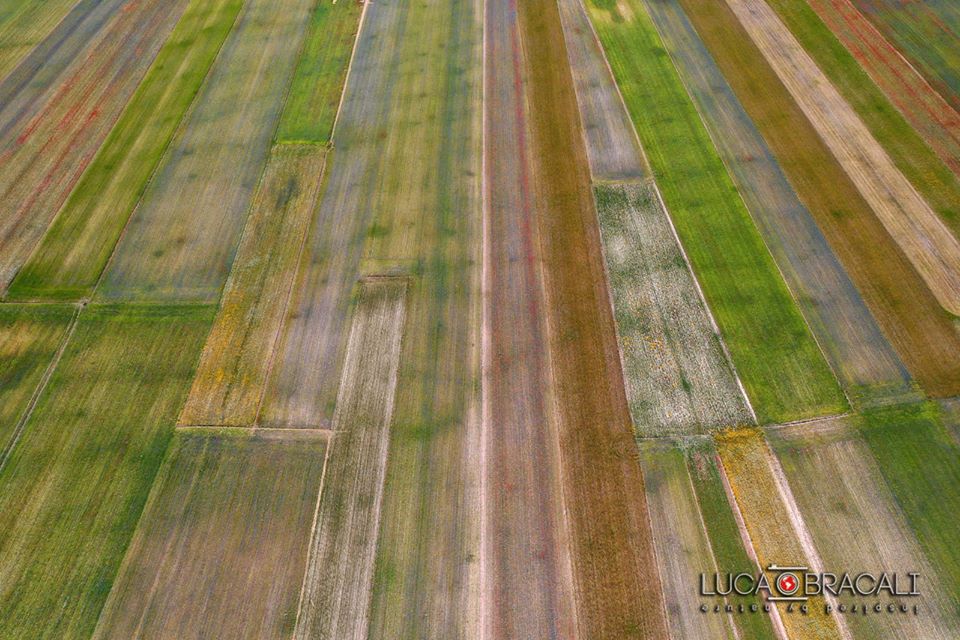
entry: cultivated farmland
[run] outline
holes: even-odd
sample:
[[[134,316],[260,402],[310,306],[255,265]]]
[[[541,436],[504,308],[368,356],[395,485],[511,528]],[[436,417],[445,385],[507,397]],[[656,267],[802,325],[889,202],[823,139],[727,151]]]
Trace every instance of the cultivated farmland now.
[[[93,634],[94,638],[184,638],[224,637],[289,638],[295,619],[309,540],[305,534],[312,524],[325,458],[326,438],[237,434],[228,431],[184,430],[174,437],[118,576]],[[241,612],[234,605],[244,602]]]
[[[793,640],[957,637],[960,630],[960,323],[957,305],[957,106],[949,86],[960,11],[945,0],[180,0],[0,1],[0,638],[53,640],[202,638],[500,640],[519,638]],[[919,572],[919,593],[899,593],[904,574]],[[885,575],[865,594],[861,572]]]

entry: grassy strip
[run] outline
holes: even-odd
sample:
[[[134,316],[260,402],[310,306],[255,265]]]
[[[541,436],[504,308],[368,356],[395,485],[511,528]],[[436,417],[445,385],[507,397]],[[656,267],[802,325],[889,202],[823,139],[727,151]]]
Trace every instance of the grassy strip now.
[[[928,394],[942,396],[960,395],[960,359],[943,357],[943,353],[960,353],[960,340],[952,317],[944,311],[875,215],[726,4],[709,0],[680,0],[687,14],[749,116],[763,136],[798,195],[812,215],[884,332],[909,370]]]
[[[723,572],[755,574],[757,566],[748,556],[720,476],[716,450],[711,439],[706,439],[691,441],[686,451],[688,469],[694,487],[702,517],[713,552],[718,571]],[[734,620],[740,631],[740,638],[774,639],[775,635],[769,615],[734,615]]]
[[[358,30],[362,4],[354,0],[344,0],[334,3],[329,0],[320,0],[316,5],[303,51],[297,67],[276,136],[276,141],[284,141],[326,143],[330,138],[347,73],[348,64]]]
[[[74,307],[65,305],[0,305],[0,456],[8,444],[18,423],[45,371],[58,349],[74,311]]]
[[[276,639],[289,638],[295,621],[308,544],[325,457],[326,442],[268,439],[254,435],[177,433],[158,475],[122,569],[101,616],[94,638],[249,638]]]
[[[588,7],[642,141],[646,148],[663,196],[756,411],[761,422],[781,422],[844,409],[846,404],[838,385],[819,350],[720,159],[640,0],[615,3],[610,0],[589,0]]]
[[[8,294],[9,299],[79,299],[90,294],[124,227],[184,114],[193,100],[243,4],[242,0],[194,1],[189,5],[97,156],[87,169],[36,250],[11,284]]]
[[[877,461],[881,471],[931,562],[937,569],[947,591],[955,595],[960,593],[960,529],[957,525],[957,515],[960,511],[960,448],[943,426],[939,408],[929,402],[880,408],[864,412],[861,432]]]
[[[853,108],[872,134],[888,153],[895,164],[955,234],[960,235],[960,180],[936,155],[891,103],[849,52],[838,40],[807,3],[793,0],[768,0],[769,3],[845,99]]]
[[[90,307],[81,314],[75,333],[10,458],[0,474],[0,637],[63,638],[88,638],[116,574],[169,441],[176,415],[189,387],[199,349],[212,321],[212,307],[174,307]]]

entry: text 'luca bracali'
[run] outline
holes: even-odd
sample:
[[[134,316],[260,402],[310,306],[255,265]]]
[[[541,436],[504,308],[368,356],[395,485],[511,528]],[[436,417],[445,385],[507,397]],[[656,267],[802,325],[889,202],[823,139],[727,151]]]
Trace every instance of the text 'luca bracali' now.
[[[920,595],[919,586],[920,574],[915,572],[898,573],[894,572],[813,572],[802,566],[781,566],[770,564],[765,572],[700,574],[699,592],[701,597],[700,611],[704,613],[746,613],[769,612],[772,603],[783,603],[782,610],[804,614],[810,611],[810,598],[823,597],[823,608],[828,613],[835,612],[847,614],[919,614],[919,606],[916,599]]]

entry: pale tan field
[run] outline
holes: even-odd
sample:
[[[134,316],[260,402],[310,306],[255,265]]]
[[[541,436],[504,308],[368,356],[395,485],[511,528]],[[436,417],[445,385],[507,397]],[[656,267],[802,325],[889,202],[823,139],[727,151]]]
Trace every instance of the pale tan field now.
[[[304,240],[321,189],[326,150],[321,146],[280,144],[274,147],[253,203],[213,329],[207,341],[190,395],[180,418],[181,425],[251,426],[255,422],[274,348],[281,326]]]
[[[283,439],[252,436],[236,431],[186,430],[175,436],[96,628],[93,638],[177,640],[211,638],[288,639],[294,622],[325,457],[326,441],[285,435]]]
[[[404,278],[373,278],[360,281],[333,423],[333,436],[330,446],[329,461],[317,510],[315,530],[310,534],[310,550],[294,635],[295,640],[330,638],[340,640],[364,640],[368,637],[369,613],[389,442],[405,313],[407,284]]]
[[[761,0],[726,0],[729,5],[796,101],[887,230],[904,252],[944,308],[955,315],[960,315],[960,242],[902,174],[856,114],[772,10]]]

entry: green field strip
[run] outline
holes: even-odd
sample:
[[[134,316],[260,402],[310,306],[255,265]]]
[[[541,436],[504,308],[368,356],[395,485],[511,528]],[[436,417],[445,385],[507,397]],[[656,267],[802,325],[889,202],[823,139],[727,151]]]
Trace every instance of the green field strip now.
[[[81,315],[68,345],[0,475],[0,637],[61,638],[89,638],[116,574],[172,434],[175,418],[186,396],[199,352],[213,317],[212,306],[141,307],[129,306],[88,306]]]
[[[96,157],[86,170],[40,243],[10,286],[8,299],[79,299],[90,295],[121,233],[184,115],[191,104],[236,19],[243,0],[192,0]]]
[[[736,97],[762,136],[798,197],[812,216],[882,330],[911,374],[926,393],[940,397],[960,394],[960,358],[943,357],[944,353],[960,353],[960,338],[952,318],[941,306],[850,179],[725,2],[702,0],[679,0],[686,13]]]
[[[368,638],[370,602],[381,513],[394,403],[405,318],[407,285],[406,278],[377,278],[360,281],[333,423],[334,435],[330,445],[329,460],[316,517],[316,525],[309,538],[309,555],[293,638],[299,640],[314,638]]]
[[[960,236],[960,179],[940,159],[870,78],[860,65],[805,1],[783,0],[767,0],[777,13],[847,102],[851,105],[871,133],[890,156],[896,166],[919,192],[955,235]]]
[[[826,571],[858,573],[864,571],[875,574],[881,571],[905,576],[910,572],[919,572],[921,597],[917,598],[894,598],[883,595],[868,599],[867,603],[920,605],[921,615],[854,615],[846,617],[854,638],[925,638],[946,640],[960,636],[960,612],[950,602],[949,592],[940,584],[938,567],[929,563],[887,485],[876,461],[856,428],[857,418],[852,417],[768,430],[768,438],[781,463],[804,519],[821,554]]]
[[[931,402],[878,408],[864,412],[861,433],[876,461],[889,487],[949,594],[960,594],[960,529],[957,525],[957,515],[960,511],[960,447],[944,425],[944,418],[939,408]],[[960,609],[954,597],[954,615],[960,616]]]
[[[314,2],[310,0],[252,0],[244,5],[189,113],[167,151],[124,230],[96,291],[102,301],[179,302],[209,303],[218,300],[229,273],[255,190],[265,165]]]
[[[180,424],[250,426],[255,422],[277,336],[281,327],[304,240],[320,192],[327,150],[320,146],[282,144],[274,147],[256,194],[211,334],[207,340],[190,396],[179,420]]]
[[[754,419],[749,410],[702,299],[652,183],[597,185],[594,191],[628,400],[636,434],[641,437],[701,433],[717,428],[752,423]]]
[[[62,344],[76,310],[72,305],[0,305],[0,464],[12,443],[17,427],[24,418],[35,395]]]
[[[590,0],[588,9],[648,156],[667,206],[760,422],[777,422],[844,410],[846,402],[834,377],[827,365],[721,161],[640,0],[627,0],[616,5],[606,0]]]
[[[333,2],[329,0],[317,0],[301,56],[295,72],[275,139],[279,142],[297,142],[326,143],[330,140],[348,71],[348,64],[357,36],[363,3],[352,0]]]
[[[698,604],[712,605],[739,604],[732,599],[700,597],[697,604],[691,598],[693,581],[703,574],[710,576],[717,572],[725,572],[731,569],[719,567],[705,529],[694,488],[691,482],[682,445],[666,440],[647,440],[640,442],[640,461],[643,469],[645,490],[664,597],[668,609],[667,622],[672,638],[699,639],[707,640],[733,637],[734,632],[731,628],[735,618],[766,618],[765,614],[729,616],[722,612],[700,612]],[[749,606],[750,600],[744,600],[744,604]]]
[[[717,453],[712,440],[704,438],[687,440],[685,451],[689,473],[701,514],[704,527],[709,538],[718,571],[722,572],[755,574],[758,567],[748,554],[723,484]],[[734,615],[734,622],[739,630],[741,638],[772,639],[776,637],[769,615]]]
[[[857,405],[874,400],[915,393],[909,374],[876,322],[810,213],[801,202],[776,159],[722,74],[677,0],[646,3],[651,15],[671,56],[754,220],[826,357],[851,402]]]
[[[0,4],[0,79],[4,78],[36,44],[40,42],[64,18],[78,0],[6,0]]]
[[[286,441],[245,434],[200,434],[177,432],[155,481],[121,569],[99,619],[93,638],[289,638],[294,624],[307,553],[307,547],[323,471],[326,445],[324,441]]]

